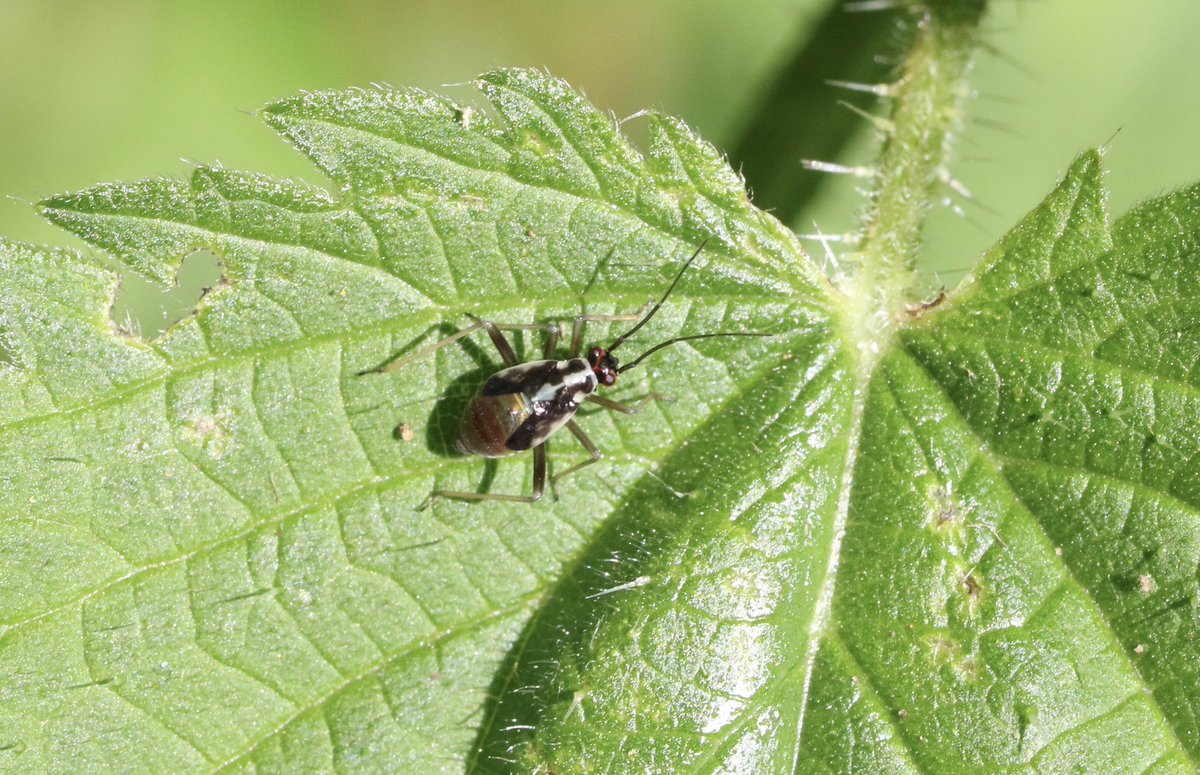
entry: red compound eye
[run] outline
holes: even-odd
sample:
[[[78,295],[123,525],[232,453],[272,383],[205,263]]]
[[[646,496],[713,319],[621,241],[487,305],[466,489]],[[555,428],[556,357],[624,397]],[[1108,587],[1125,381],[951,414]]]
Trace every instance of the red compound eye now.
[[[615,384],[618,372],[616,359],[605,349],[594,345],[588,352],[588,361],[596,377],[599,384],[607,387]]]

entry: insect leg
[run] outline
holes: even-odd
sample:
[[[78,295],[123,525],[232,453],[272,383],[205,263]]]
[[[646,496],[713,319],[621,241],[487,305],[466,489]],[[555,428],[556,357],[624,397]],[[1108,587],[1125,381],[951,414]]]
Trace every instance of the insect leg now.
[[[515,354],[501,331],[506,330],[544,330],[548,332],[548,354],[556,347],[560,332],[557,324],[516,324],[498,323],[478,318],[468,313],[467,317],[475,321],[472,325],[460,330],[453,334],[383,366],[359,371],[358,376],[375,373],[389,373],[420,358],[433,353],[453,343],[482,329],[487,330],[494,344],[507,365],[516,365],[517,361]]]
[[[459,500],[515,502],[520,503],[530,503],[538,501],[543,495],[545,487],[547,465],[545,443],[533,448],[534,469],[532,493],[528,496],[520,495],[511,495],[471,492],[435,490],[417,507],[417,511],[422,511],[429,507],[436,499],[443,498]]]
[[[467,313],[467,316],[476,321],[476,325],[483,328],[487,331],[495,346],[507,366],[518,365],[520,361],[502,332],[506,330],[542,330],[547,332],[546,357],[551,358],[561,332],[557,323],[541,324],[522,324],[496,323],[492,321],[480,319]]]
[[[546,342],[544,348],[544,359],[553,359],[561,333],[561,329],[558,323],[550,323],[543,326],[547,333]]]
[[[476,321],[476,325],[485,329],[489,335],[494,345],[507,366],[513,366],[519,363],[514,351],[497,324],[491,321],[478,318],[468,313],[468,317]],[[514,328],[520,324],[506,324],[507,327]]]
[[[620,412],[629,415],[633,415],[642,411],[647,404],[653,401],[670,401],[671,399],[656,393],[651,393],[630,405],[624,404],[598,395],[592,394],[586,396],[585,400],[607,409]]]
[[[579,315],[574,320],[570,352],[570,358],[578,357],[583,344],[583,333],[586,322],[618,322],[636,320],[640,319],[644,312],[654,303],[650,302],[645,305],[636,313],[616,315]]]
[[[567,422],[566,427],[590,455],[590,458],[574,465],[554,475],[551,480],[551,487],[557,497],[556,484],[563,478],[597,462],[602,459],[602,454],[595,445],[574,420]]]
[[[389,373],[413,361],[437,351],[483,328],[483,320],[477,322],[445,338],[398,359],[375,368],[366,369],[358,372],[359,376],[375,373]]]

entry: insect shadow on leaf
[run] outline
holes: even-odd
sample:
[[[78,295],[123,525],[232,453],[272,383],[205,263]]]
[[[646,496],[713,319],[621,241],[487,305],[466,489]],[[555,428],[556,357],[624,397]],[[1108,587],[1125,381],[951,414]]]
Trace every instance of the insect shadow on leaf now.
[[[488,378],[503,367],[503,363],[494,357],[477,342],[465,338],[457,343],[478,366],[457,376],[442,389],[426,421],[426,443],[431,452],[444,457],[465,457],[470,456],[455,446],[463,416],[470,401],[480,390]],[[448,322],[432,328],[443,335],[453,334],[457,328]],[[489,482],[495,476],[496,460],[489,460],[485,477]],[[517,338],[516,349],[519,356],[524,357],[523,338]]]

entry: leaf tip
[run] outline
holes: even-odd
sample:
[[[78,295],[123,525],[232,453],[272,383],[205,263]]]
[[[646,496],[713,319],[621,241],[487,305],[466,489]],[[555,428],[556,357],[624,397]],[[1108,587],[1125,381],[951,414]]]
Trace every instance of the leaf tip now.
[[[69,224],[74,213],[78,211],[81,204],[79,194],[67,193],[69,194],[57,194],[34,203],[33,207],[36,214],[48,222],[71,231]]]
[[[1082,176],[1088,176],[1099,175],[1102,171],[1102,159],[1106,146],[1096,146],[1088,149],[1080,153],[1071,164],[1070,173]]]

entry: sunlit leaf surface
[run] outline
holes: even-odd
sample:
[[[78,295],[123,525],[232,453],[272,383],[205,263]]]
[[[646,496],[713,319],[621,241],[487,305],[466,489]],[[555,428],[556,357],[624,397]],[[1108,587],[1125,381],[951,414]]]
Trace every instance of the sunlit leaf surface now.
[[[1183,191],[1146,204],[1108,228],[1096,154],[1082,155],[1053,194],[988,255],[969,281],[942,304],[900,320],[873,372],[862,377],[841,298],[774,219],[754,208],[722,156],[673,118],[647,115],[648,147],[637,151],[601,113],[560,82],[537,72],[497,71],[479,81],[487,103],[470,109],[422,92],[360,91],[309,94],[266,107],[262,117],[327,174],[335,189],[201,167],[189,179],[102,186],[42,203],[44,214],[136,272],[167,285],[197,250],[218,256],[223,274],[195,315],[144,341],[110,319],[117,277],[97,256],[0,243],[0,765],[18,771],[781,772],[1020,771],[1189,772],[1200,757],[1200,418],[1200,284],[1196,270],[1200,191]],[[678,344],[624,375],[610,397],[666,396],[632,418],[585,408],[579,422],[606,455],[536,504],[421,502],[434,488],[528,493],[530,456],[488,463],[452,451],[463,403],[501,361],[483,335],[386,374],[358,374],[468,324],[466,312],[514,324],[635,311],[660,292],[703,239],[706,248],[657,317],[625,346],[624,359],[671,336],[727,330],[776,335]],[[563,470],[586,456],[565,433],[550,443],[551,468]],[[512,335],[524,358],[541,358],[541,333]],[[606,342],[624,323],[590,325],[589,339]]]

